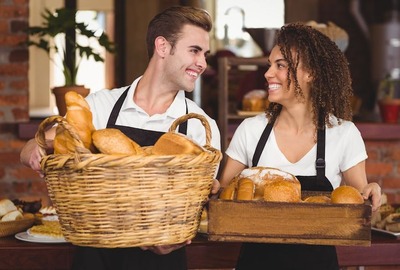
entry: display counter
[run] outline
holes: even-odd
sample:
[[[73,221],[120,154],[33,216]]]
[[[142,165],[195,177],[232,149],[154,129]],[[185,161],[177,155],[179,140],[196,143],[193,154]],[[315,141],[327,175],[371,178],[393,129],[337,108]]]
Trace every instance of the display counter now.
[[[5,269],[10,270],[17,269],[21,270],[26,269],[70,269],[74,251],[74,246],[70,244],[48,244],[25,242],[16,239],[12,236],[0,238],[0,269]],[[400,239],[374,232],[372,234],[372,243],[370,247],[345,246],[337,247],[339,263],[342,267],[347,266],[373,266],[395,265],[400,266]],[[188,264],[189,269],[233,269],[240,249],[240,243],[212,242],[208,241],[206,237],[202,236],[198,236],[192,242],[192,244],[187,246]]]

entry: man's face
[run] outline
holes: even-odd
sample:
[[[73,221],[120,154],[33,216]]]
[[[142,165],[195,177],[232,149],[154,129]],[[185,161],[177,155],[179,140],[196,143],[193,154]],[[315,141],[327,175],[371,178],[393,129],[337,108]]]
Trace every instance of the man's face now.
[[[185,25],[182,29],[180,37],[176,43],[174,48],[170,47],[170,53],[166,56],[168,63],[166,66],[166,76],[176,84],[181,89],[188,91],[193,91],[195,86],[196,79],[203,73],[207,66],[206,59],[209,52],[209,33],[201,28],[193,25]]]

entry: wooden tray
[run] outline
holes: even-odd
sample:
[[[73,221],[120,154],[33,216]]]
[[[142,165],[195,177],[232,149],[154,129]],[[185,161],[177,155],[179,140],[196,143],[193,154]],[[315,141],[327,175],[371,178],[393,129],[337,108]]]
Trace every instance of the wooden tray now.
[[[295,243],[321,245],[371,246],[371,205],[369,201],[362,205],[346,204],[294,203],[287,203],[256,201],[234,201],[211,199],[209,203],[208,222],[208,239],[214,241],[243,242],[276,243]]]

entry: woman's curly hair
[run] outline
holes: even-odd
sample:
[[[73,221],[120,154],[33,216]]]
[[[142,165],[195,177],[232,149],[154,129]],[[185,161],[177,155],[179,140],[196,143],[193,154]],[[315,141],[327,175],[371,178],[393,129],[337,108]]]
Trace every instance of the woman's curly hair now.
[[[300,100],[304,98],[304,94],[297,79],[297,70],[300,61],[313,78],[310,90],[310,97],[312,104],[314,125],[319,129],[323,128],[324,123],[332,128],[332,124],[329,120],[330,115],[336,116],[339,120],[352,120],[352,113],[351,98],[353,94],[352,85],[348,62],[346,58],[335,43],[328,37],[310,26],[299,23],[293,23],[283,26],[278,32],[276,38],[275,45],[278,45],[283,56],[288,63],[288,84],[294,83],[295,94]],[[275,121],[282,109],[282,105],[275,103],[271,103],[266,111],[267,116],[271,121]],[[320,119],[325,119],[325,122],[317,121]]]

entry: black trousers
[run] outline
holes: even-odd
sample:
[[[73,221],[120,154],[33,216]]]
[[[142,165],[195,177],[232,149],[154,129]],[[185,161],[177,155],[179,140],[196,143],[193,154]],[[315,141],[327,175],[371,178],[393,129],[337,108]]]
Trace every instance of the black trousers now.
[[[187,270],[186,253],[185,247],[179,249],[165,255],[159,255],[147,250],[145,251],[139,248],[115,248],[111,249],[105,248],[77,247],[74,257],[72,269],[75,270],[132,270]]]
[[[249,243],[244,243],[241,249],[236,268],[236,270],[266,270],[264,269],[278,270],[339,270],[336,250],[335,246],[306,245],[288,244],[271,244]]]

